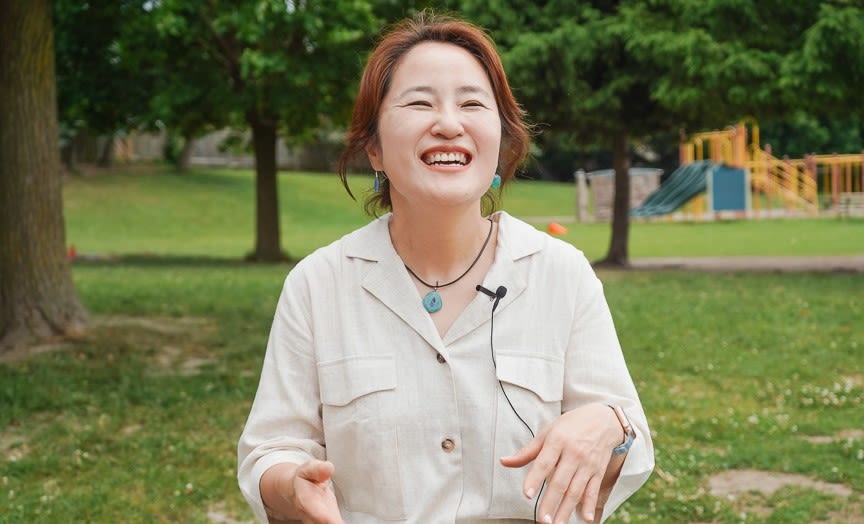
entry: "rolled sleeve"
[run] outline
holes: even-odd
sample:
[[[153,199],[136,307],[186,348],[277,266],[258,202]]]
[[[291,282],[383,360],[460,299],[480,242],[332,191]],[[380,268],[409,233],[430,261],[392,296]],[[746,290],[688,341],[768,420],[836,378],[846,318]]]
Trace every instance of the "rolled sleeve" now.
[[[320,414],[320,399],[309,319],[304,305],[308,299],[308,289],[302,277],[302,272],[296,269],[286,279],[276,310],[269,338],[258,388],[249,416],[238,444],[238,481],[241,491],[260,522],[268,522],[260,492],[260,480],[265,471],[276,464],[285,463],[301,464],[313,458],[325,460],[324,434]]]
[[[612,316],[603,292],[603,286],[585,257],[580,255],[579,274],[577,282],[577,302],[566,363],[563,411],[568,411],[578,406],[591,402],[599,402],[622,407],[633,425],[636,433],[636,438],[628,453],[618,479],[605,506],[601,522],[645,483],[654,467],[654,451],[648,423],[636,389],[628,370],[615,328]]]

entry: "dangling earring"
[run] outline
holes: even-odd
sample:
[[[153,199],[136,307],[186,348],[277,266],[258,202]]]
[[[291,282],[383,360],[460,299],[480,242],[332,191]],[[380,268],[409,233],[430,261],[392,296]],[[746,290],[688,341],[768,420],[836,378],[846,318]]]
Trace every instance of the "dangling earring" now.
[[[375,172],[374,179],[373,188],[374,192],[379,193],[381,190],[382,182],[382,178],[384,178],[383,174],[376,170]]]
[[[502,182],[501,176],[497,173],[493,176],[492,181],[490,187],[492,189],[496,189],[500,187]]]

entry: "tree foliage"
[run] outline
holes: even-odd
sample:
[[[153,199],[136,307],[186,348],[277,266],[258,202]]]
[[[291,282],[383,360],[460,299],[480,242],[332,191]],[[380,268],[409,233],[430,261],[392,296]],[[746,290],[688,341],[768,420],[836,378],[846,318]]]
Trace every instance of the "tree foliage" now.
[[[182,111],[200,94],[210,93],[213,105],[246,117],[248,113],[281,119],[283,135],[289,139],[303,137],[319,125],[321,115],[330,115],[337,120],[347,114],[353,91],[352,75],[358,71],[362,56],[377,25],[367,3],[343,0],[325,3],[300,1],[260,0],[241,2],[218,1],[164,0],[157,3],[153,13],[163,52],[165,79],[159,92],[165,114],[170,108]]]
[[[674,124],[681,120],[676,111],[663,106],[651,96],[656,72],[649,63],[636,57],[628,46],[636,29],[633,20],[623,15],[617,1],[572,2],[561,0],[533,3],[510,3],[499,0],[487,9],[485,2],[466,1],[465,8],[472,18],[492,31],[500,48],[516,95],[531,117],[545,132],[586,146],[602,144],[612,152],[616,178],[612,240],[604,262],[613,265],[628,265],[629,207],[628,144]]]
[[[491,30],[502,52],[516,95],[543,130],[560,142],[562,135],[582,145],[603,144],[612,152],[617,177],[612,239],[605,262],[627,265],[628,208],[621,192],[629,193],[626,177],[627,154],[620,141],[642,141],[654,135],[671,135],[680,128],[695,130],[725,126],[747,116],[781,122],[785,120],[810,123],[861,114],[864,109],[864,16],[860,3],[850,0],[789,2],[782,0],[602,0],[574,2],[559,0],[531,3],[465,0],[465,8],[470,17]]]
[[[457,9],[494,33],[516,94],[541,130],[540,147],[576,144],[609,149],[618,174],[627,172],[629,146],[659,136],[674,136],[681,127],[691,130],[721,127],[749,115],[768,122],[788,136],[799,128],[828,144],[852,142],[861,131],[837,132],[836,118],[860,119],[864,106],[864,15],[858,0],[617,0],[514,2],[509,0],[399,1],[394,0],[313,2],[306,0],[93,0],[86,3],[56,0],[62,120],[86,125],[99,132],[111,132],[133,123],[160,124],[187,138],[230,124],[252,130],[257,175],[255,260],[281,259],[276,188],[275,140],[301,141],[322,128],[337,128],[346,121],[360,67],[376,32],[385,24],[432,4]],[[608,262],[627,264],[627,180],[620,180]]]
[[[55,0],[54,4],[59,120],[65,136],[74,141],[78,133],[84,131],[97,135],[112,136],[118,132],[136,128],[145,122],[156,74],[155,70],[145,70],[139,67],[141,56],[151,51],[141,30],[147,27],[147,14],[143,7],[143,0],[91,0],[87,2],[72,0]],[[103,155],[103,162],[110,162],[110,157]]]
[[[232,122],[251,127],[256,168],[256,240],[251,259],[269,261],[282,259],[276,186],[276,142],[279,135],[288,140],[304,138],[329,120],[340,122],[347,116],[362,57],[378,25],[368,3],[349,0],[322,2],[271,0],[225,1],[163,0],[153,3],[152,15],[157,32],[158,60],[164,73],[153,107],[161,119],[187,136],[197,134],[209,126]]]
[[[801,45],[790,52],[783,64],[783,84],[794,104],[812,114],[825,117],[861,119],[864,115],[864,60],[864,4],[853,0],[839,0],[832,2],[821,2],[809,14],[817,13],[816,17],[803,33]]]

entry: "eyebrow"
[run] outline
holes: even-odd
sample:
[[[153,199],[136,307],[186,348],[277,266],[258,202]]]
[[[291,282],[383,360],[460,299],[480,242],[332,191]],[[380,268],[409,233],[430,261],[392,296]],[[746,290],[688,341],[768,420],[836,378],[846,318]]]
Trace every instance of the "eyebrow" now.
[[[396,97],[400,99],[412,93],[418,93],[435,94],[435,89],[430,86],[421,85],[419,86],[413,86],[406,89]],[[489,96],[490,94],[488,91],[481,87],[476,85],[465,85],[457,88],[457,94],[481,94]]]

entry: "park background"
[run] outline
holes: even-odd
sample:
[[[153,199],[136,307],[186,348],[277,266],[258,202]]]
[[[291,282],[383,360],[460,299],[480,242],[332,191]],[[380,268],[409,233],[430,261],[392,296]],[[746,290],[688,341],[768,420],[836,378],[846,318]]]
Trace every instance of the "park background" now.
[[[532,162],[503,196],[503,209],[546,229],[552,217],[568,228],[561,237],[613,267],[626,268],[653,257],[800,256],[824,260],[864,255],[864,221],[839,216],[829,204],[810,216],[767,220],[634,221],[618,206],[612,223],[576,223],[574,170],[610,167],[623,174],[630,165],[676,169],[681,135],[729,127],[746,118],[760,123],[763,142],[794,159],[813,153],[861,154],[864,105],[864,13],[856,1],[808,1],[436,2],[145,1],[79,2],[58,0],[0,3],[0,86],[0,340],[10,340],[0,359],[0,521],[18,522],[248,522],[250,518],[235,483],[235,446],[255,389],[266,338],[281,283],[293,262],[369,220],[346,194],[332,170],[362,60],[382,26],[427,5],[452,9],[488,28],[500,47],[515,93],[539,128]],[[621,340],[654,433],[658,467],[646,486],[613,516],[615,522],[864,522],[864,381],[863,274],[858,272],[786,272],[600,270]],[[192,139],[223,130],[225,150],[254,158],[254,170],[189,167]],[[163,135],[162,159],[143,162],[123,152],[126,137],[150,132]],[[274,153],[279,143],[314,163],[279,172]],[[372,185],[362,161],[348,181],[360,200]],[[32,98],[45,93],[40,111],[27,113]]]

